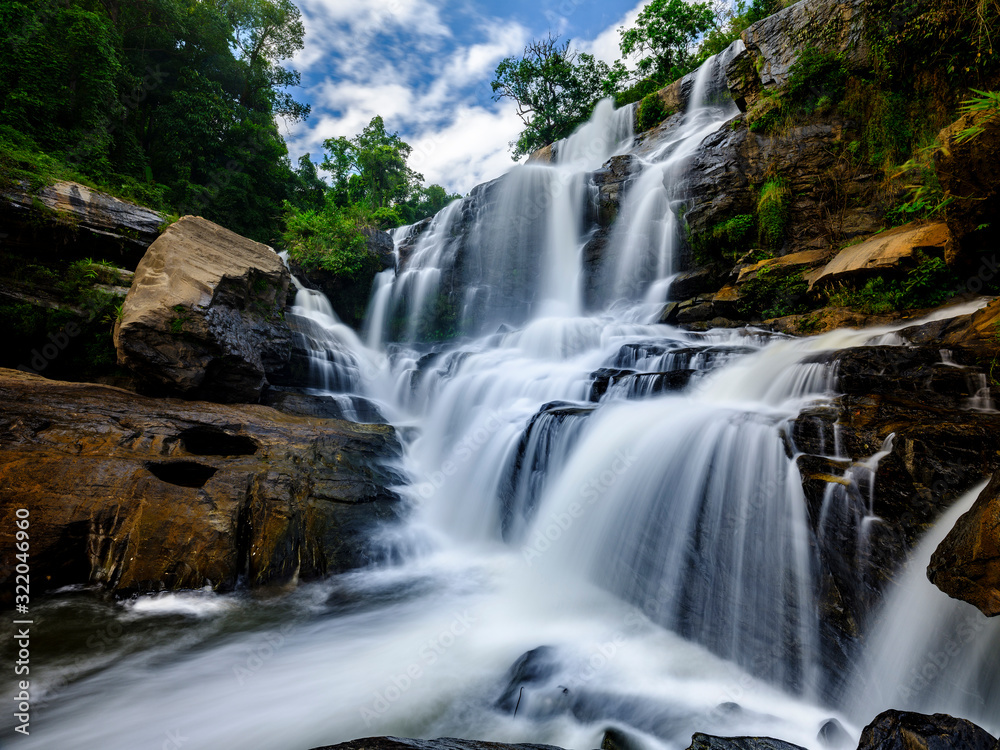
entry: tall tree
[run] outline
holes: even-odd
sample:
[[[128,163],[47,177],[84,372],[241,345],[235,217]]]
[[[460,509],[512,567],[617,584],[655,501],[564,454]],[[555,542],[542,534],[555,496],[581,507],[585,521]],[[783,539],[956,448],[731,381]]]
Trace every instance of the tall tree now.
[[[688,3],[684,0],[651,0],[638,15],[634,28],[620,28],[620,48],[623,58],[635,54],[644,55],[637,60],[637,70],[639,77],[653,77],[664,84],[687,72],[694,57],[693,46],[697,38],[715,26],[716,15],[711,2]]]
[[[512,145],[514,158],[518,158],[540,147],[567,136],[580,124],[588,119],[597,101],[604,96],[612,96],[625,70],[621,66],[611,67],[590,55],[581,54],[571,49],[569,40],[560,44],[557,37],[550,35],[544,39],[533,41],[525,47],[523,56],[505,58],[497,66],[491,86],[496,100],[508,98],[516,102],[517,112],[526,128]]]

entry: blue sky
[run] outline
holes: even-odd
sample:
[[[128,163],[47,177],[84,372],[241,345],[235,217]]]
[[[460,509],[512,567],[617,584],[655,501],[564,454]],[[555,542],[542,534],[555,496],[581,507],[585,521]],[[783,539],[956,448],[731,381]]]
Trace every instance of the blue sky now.
[[[414,148],[409,163],[430,182],[464,194],[478,183],[497,177],[512,166],[508,144],[522,128],[511,101],[493,102],[489,85],[497,63],[506,56],[520,55],[526,43],[551,31],[573,39],[573,46],[612,62],[618,55],[618,26],[631,23],[644,3],[636,0],[516,0],[506,3],[465,0],[297,0],[306,26],[306,47],[289,63],[302,73],[302,87],[293,94],[313,107],[308,121],[283,128],[293,161],[306,152],[319,162],[324,138],[356,135],[377,113]]]

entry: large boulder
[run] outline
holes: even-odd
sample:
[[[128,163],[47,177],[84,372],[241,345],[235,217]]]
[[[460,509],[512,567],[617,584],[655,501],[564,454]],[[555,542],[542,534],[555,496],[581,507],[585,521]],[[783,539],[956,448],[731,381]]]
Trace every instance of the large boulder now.
[[[762,737],[719,737],[696,733],[693,737],[688,750],[806,750],[800,746],[772,738]]]
[[[949,596],[971,603],[988,616],[1000,615],[1000,471],[979,496],[971,509],[960,518],[932,556],[927,572],[930,580]]]
[[[860,282],[872,277],[889,275],[902,276],[917,265],[921,254],[944,259],[950,253],[952,238],[947,225],[942,222],[926,225],[910,224],[878,234],[864,242],[842,249],[813,279],[813,286],[830,286],[845,281]]]
[[[475,740],[452,738],[441,738],[428,740],[392,737],[371,737],[313,749],[317,750],[561,750],[555,746],[539,744],[512,744]]]
[[[995,750],[998,741],[987,732],[971,722],[944,714],[926,715],[917,713],[889,710],[879,715],[863,730],[858,750]]]
[[[268,381],[268,375],[282,370],[291,354],[291,333],[282,317],[291,276],[282,261],[270,247],[247,239],[202,218],[187,216],[170,226],[149,248],[139,265],[114,334],[119,363],[129,368],[148,391],[225,402],[257,402]]]
[[[243,581],[251,585],[313,578],[367,564],[375,553],[370,544],[374,524],[395,518],[398,499],[387,487],[400,479],[385,465],[400,455],[392,427],[289,416],[260,405],[235,406],[146,397],[108,386],[59,382],[11,370],[0,370],[0,399],[6,405],[0,418],[0,519],[13,530],[17,508],[29,510],[33,595],[71,584],[97,584],[117,593],[210,586],[224,591]],[[14,557],[0,561],[0,603],[9,604],[13,591]]]

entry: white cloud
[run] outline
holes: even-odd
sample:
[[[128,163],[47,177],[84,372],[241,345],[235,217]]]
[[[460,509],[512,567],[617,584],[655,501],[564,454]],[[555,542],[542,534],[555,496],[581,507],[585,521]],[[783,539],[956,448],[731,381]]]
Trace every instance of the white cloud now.
[[[440,183],[451,191],[466,193],[477,184],[499,176],[512,167],[509,146],[523,128],[511,101],[493,102],[489,83],[496,65],[505,56],[520,55],[533,32],[510,19],[486,18],[472,10],[473,24],[449,29],[432,0],[365,0],[364,4],[333,0],[299,0],[306,21],[307,47],[292,63],[318,82],[311,87],[313,112],[309,121],[292,126],[287,140],[293,161],[306,151],[319,162],[324,138],[356,135],[376,115],[382,115],[389,130],[398,131],[413,148],[410,163],[430,183]],[[618,58],[618,27],[631,24],[647,0],[642,1],[592,40],[574,40],[574,46],[609,62]],[[545,16],[554,31],[564,27],[578,0],[564,1],[569,10],[561,16],[546,11]],[[388,46],[386,40],[394,35],[398,42]]]

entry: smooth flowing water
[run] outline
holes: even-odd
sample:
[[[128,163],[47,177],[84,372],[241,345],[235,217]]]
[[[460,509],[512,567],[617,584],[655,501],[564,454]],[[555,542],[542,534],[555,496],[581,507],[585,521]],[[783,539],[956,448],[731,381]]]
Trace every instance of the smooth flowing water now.
[[[812,748],[825,721],[836,717],[855,738],[876,704],[838,707],[824,690],[814,546],[788,426],[804,407],[831,399],[835,374],[813,355],[873,341],[902,344],[892,330],[838,332],[799,341],[750,329],[692,333],[651,322],[677,268],[675,226],[684,160],[736,110],[720,93],[724,60],[712,59],[695,76],[688,111],[659,144],[647,149],[626,193],[600,310],[585,309],[582,250],[593,233],[594,168],[632,147],[631,116],[601,104],[590,123],[556,149],[556,164],[521,166],[421,225],[395,232],[398,267],[377,278],[363,341],[339,322],[323,296],[301,289],[290,319],[309,362],[309,387],[336,398],[349,417],[364,405],[396,425],[404,442],[405,520],[380,532],[387,563],[285,591],[172,593],[109,605],[72,591],[43,604],[36,618],[50,641],[39,647],[32,734],[19,747],[303,749],[369,735],[444,736],[549,743],[576,750],[598,748],[607,729],[618,729],[646,748],[687,748],[692,732],[771,735]],[[989,677],[971,667],[961,672],[962,688],[977,699],[995,702]],[[924,633],[907,629],[906,654],[928,653],[947,621]],[[445,346],[418,343],[445,318],[460,336]],[[876,666],[883,688],[906,680],[909,661]],[[909,600],[890,605],[889,624],[900,609],[938,606]],[[948,707],[965,714],[974,701],[955,696]],[[983,648],[981,627],[961,648]]]

